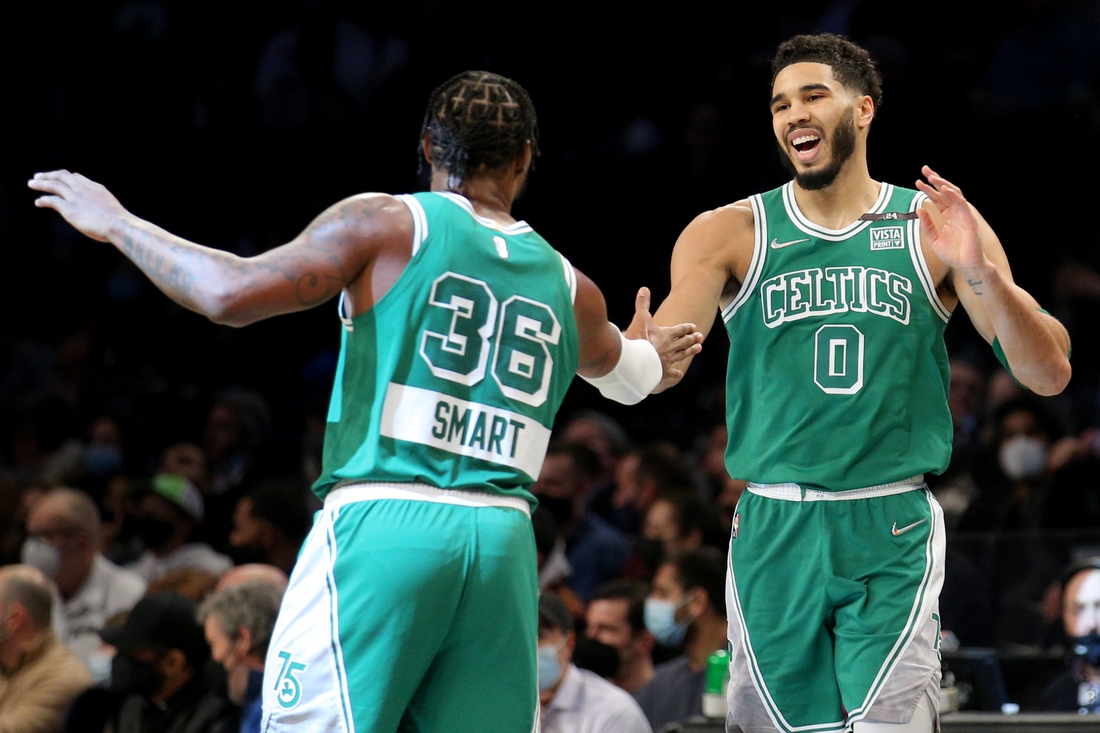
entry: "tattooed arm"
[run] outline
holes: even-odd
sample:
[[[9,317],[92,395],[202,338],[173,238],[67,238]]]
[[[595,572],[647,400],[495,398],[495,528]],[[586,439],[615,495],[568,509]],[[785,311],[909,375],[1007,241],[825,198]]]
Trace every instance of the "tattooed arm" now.
[[[990,343],[996,338],[1016,379],[1037,394],[1050,395],[1061,393],[1071,378],[1068,332],[1056,319],[1040,310],[1039,304],[1029,293],[1014,283],[1005,252],[990,226],[964,198],[961,191],[926,166],[923,171],[929,182],[917,181],[917,187],[929,197],[930,204],[917,212],[921,219],[923,236],[939,259],[950,268],[950,285],[978,332]]]
[[[129,213],[105,187],[78,174],[59,171],[36,174],[28,186],[45,194],[36,200],[36,205],[56,210],[72,225],[90,238],[114,244],[175,302],[218,323],[241,326],[278,314],[306,310],[333,297],[367,271],[372,271],[378,259],[396,254],[401,268],[406,260],[412,232],[411,216],[405,206],[389,195],[368,194],[345,199],[324,212],[291,242],[250,259],[189,242]],[[356,298],[361,310],[370,305]]]

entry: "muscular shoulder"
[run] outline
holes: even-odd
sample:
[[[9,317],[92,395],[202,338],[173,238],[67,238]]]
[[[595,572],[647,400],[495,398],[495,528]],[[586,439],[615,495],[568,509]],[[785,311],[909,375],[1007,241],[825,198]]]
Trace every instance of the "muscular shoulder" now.
[[[677,255],[690,261],[706,261],[713,267],[731,275],[741,282],[751,260],[755,234],[753,211],[747,199],[701,213],[685,228],[676,245]]]
[[[329,226],[349,232],[369,232],[376,234],[382,231],[392,231],[396,234],[411,234],[413,227],[412,215],[407,205],[395,196],[382,193],[362,193],[343,199],[329,208],[314,223],[321,227]]]

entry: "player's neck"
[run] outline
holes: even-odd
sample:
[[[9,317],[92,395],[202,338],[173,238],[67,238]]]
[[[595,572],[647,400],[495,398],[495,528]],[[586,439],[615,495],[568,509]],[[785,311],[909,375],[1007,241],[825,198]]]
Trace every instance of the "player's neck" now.
[[[449,191],[460,194],[470,201],[478,215],[494,220],[505,226],[514,224],[515,220],[510,213],[512,204],[519,187],[510,175],[505,174],[501,175],[481,174],[459,181],[454,180],[445,169],[436,169],[431,177],[431,191]]]
[[[794,183],[794,195],[800,211],[813,223],[828,229],[842,229],[856,221],[864,214],[872,209],[880,193],[881,184],[870,177],[864,157],[854,155],[843,167],[832,184],[825,188],[816,190],[807,190]]]

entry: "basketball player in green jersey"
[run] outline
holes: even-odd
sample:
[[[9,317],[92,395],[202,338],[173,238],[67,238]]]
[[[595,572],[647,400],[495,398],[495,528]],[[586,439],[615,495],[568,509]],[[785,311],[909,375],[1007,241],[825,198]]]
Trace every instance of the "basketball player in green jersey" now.
[[[938,596],[943,576],[944,531],[941,513],[921,474],[942,472],[948,463],[953,430],[947,406],[948,364],[942,334],[951,313],[958,304],[1020,382],[1041,395],[1057,394],[1070,379],[1066,330],[1015,283],[998,237],[954,185],[926,167],[914,191],[875,181],[867,169],[866,144],[882,91],[873,63],[865,50],[838,36],[798,36],[781,45],[774,60],[770,108],[776,141],[793,180],[780,188],[700,215],[684,231],[675,246],[671,266],[672,291],[654,317],[659,324],[691,320],[707,331],[718,309],[731,342],[727,379],[728,471],[750,482],[738,505],[731,542],[727,597],[731,659],[728,724],[745,731],[929,733],[938,717]],[[950,109],[942,108],[926,124],[949,122]]]
[[[44,194],[35,204],[55,209],[88,237],[113,243],[175,301],[218,322],[237,325],[315,306],[341,294],[342,345],[328,418],[322,474],[313,489],[325,502],[296,564],[269,647],[263,690],[264,731],[316,730],[370,733],[421,731],[529,733],[538,729],[536,556],[529,514],[535,500],[528,490],[539,474],[554,418],[574,374],[579,373],[615,400],[637,402],[664,380],[683,376],[672,364],[697,353],[702,337],[691,324],[657,328],[648,314],[648,291],[640,290],[628,338],[608,322],[602,293],[528,226],[509,215],[539,148],[534,108],[524,89],[511,80],[481,71],[456,75],[432,93],[422,131],[422,154],[432,169],[431,192],[398,196],[365,193],[334,205],[287,245],[247,260],[185,241],[129,214],[105,188],[68,171],[39,174],[28,185]]]

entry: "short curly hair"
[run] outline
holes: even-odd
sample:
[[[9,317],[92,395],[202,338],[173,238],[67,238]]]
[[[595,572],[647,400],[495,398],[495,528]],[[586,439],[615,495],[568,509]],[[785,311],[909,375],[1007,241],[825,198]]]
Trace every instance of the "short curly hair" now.
[[[786,41],[779,46],[772,61],[772,84],[780,71],[792,64],[805,62],[826,64],[831,68],[834,77],[847,88],[872,98],[876,109],[881,105],[882,98],[881,77],[870,54],[863,48],[843,36],[827,33],[809,35],[798,35]]]

